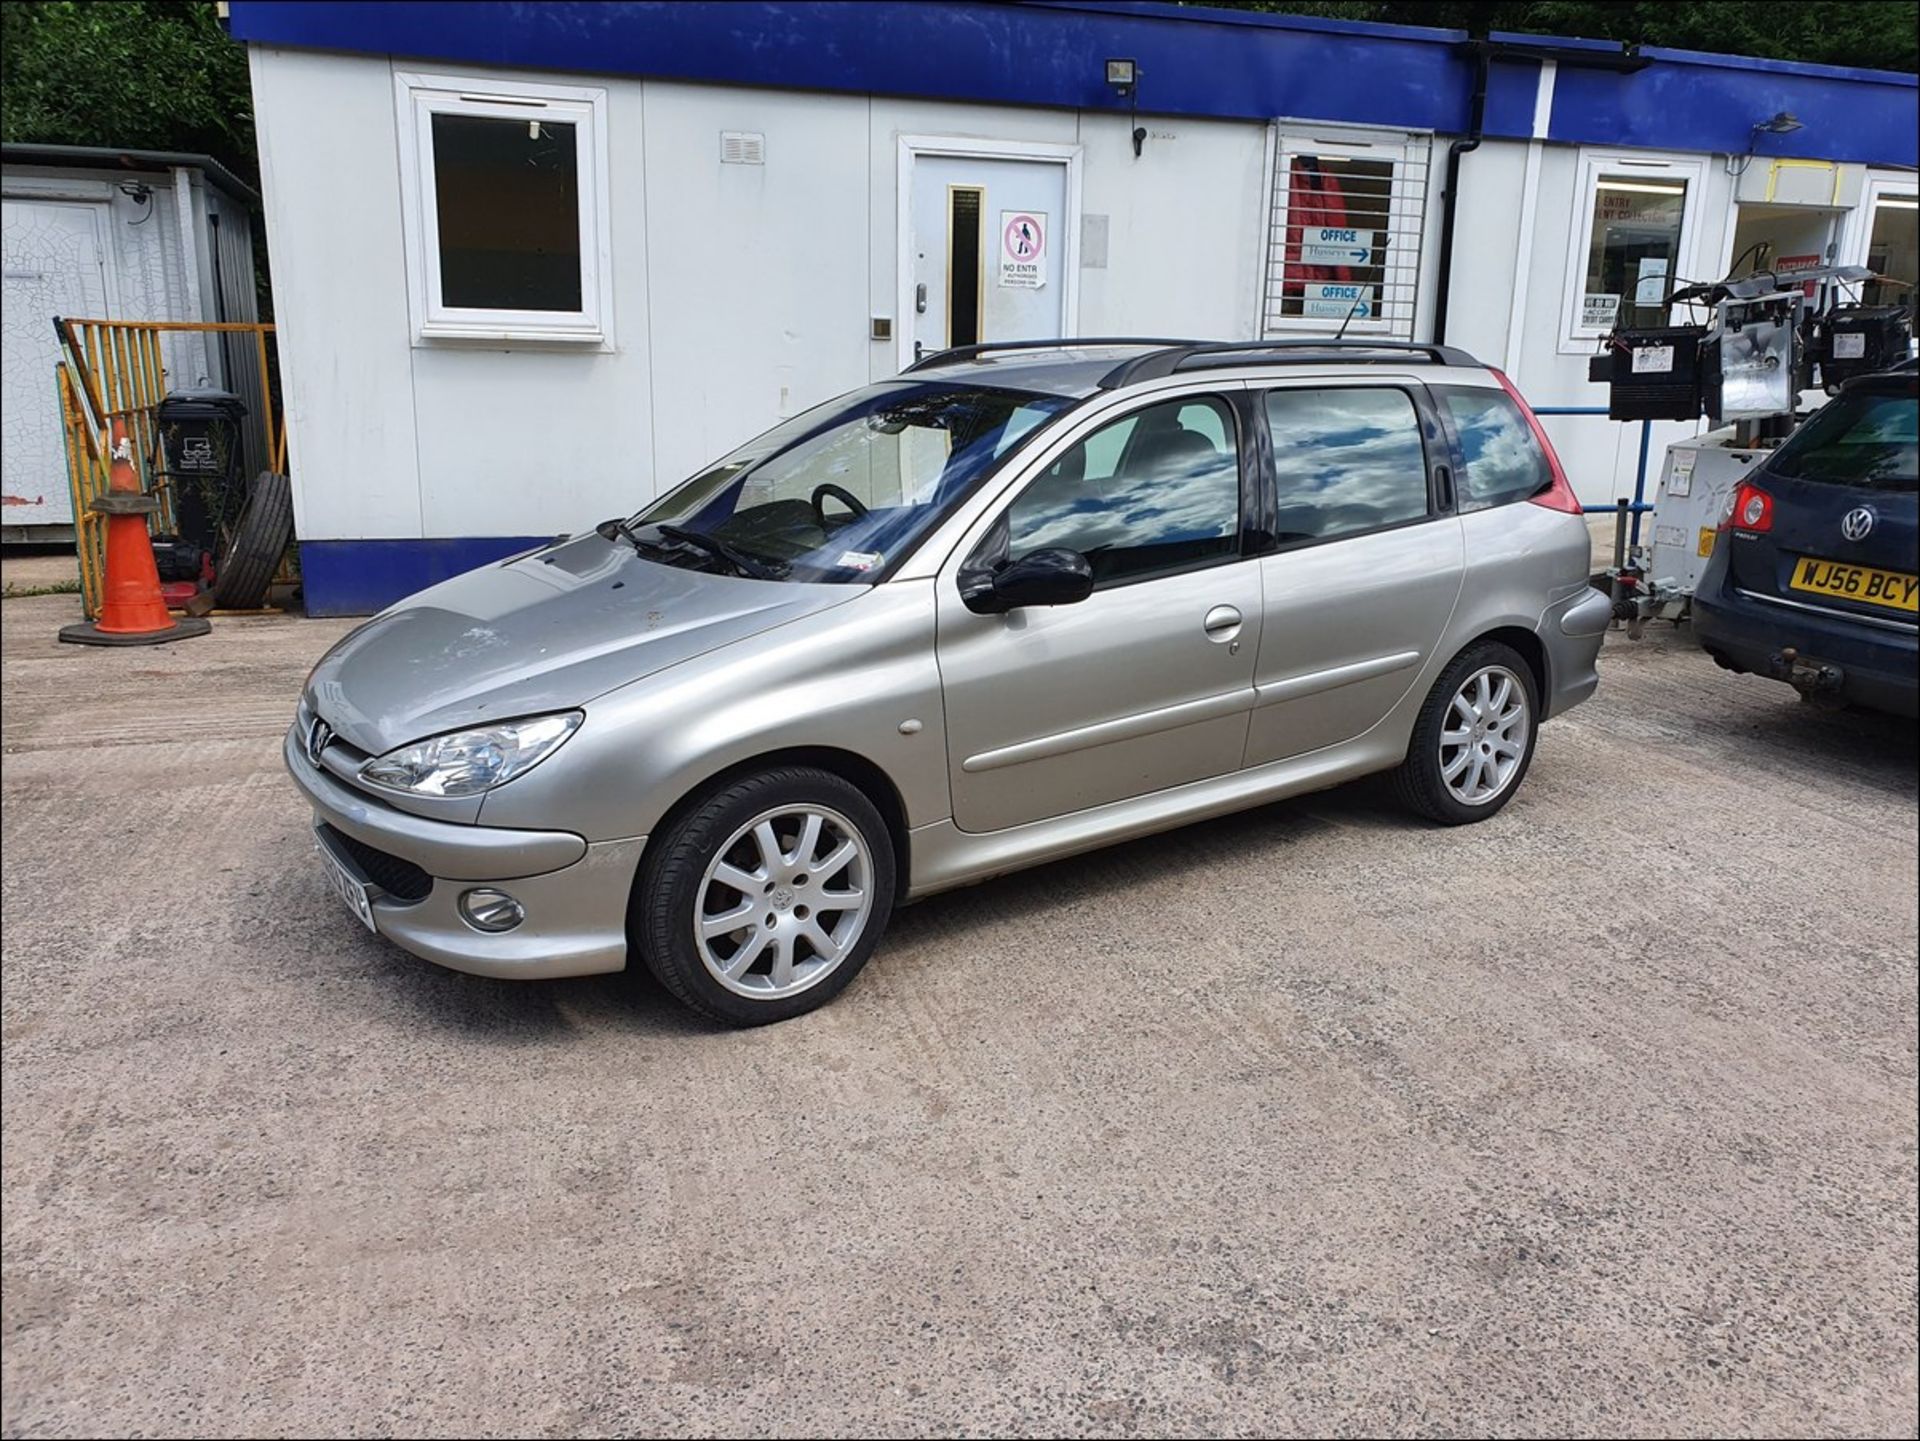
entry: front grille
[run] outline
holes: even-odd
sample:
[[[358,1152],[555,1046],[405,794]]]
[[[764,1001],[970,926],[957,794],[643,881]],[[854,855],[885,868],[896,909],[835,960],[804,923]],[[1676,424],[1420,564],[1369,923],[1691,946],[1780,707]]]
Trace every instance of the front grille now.
[[[351,857],[371,883],[399,901],[417,901],[425,899],[432,889],[433,879],[422,867],[367,844],[323,822],[320,828],[326,833],[327,839]]]

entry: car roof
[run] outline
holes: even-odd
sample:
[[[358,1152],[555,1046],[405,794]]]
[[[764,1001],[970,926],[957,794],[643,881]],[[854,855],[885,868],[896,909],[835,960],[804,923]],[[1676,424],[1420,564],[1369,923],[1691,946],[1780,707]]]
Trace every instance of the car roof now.
[[[1487,369],[1472,356],[1453,347],[1377,339],[1312,338],[1224,342],[1119,338],[1089,338],[1001,343],[958,347],[925,356],[905,373],[945,382],[999,386],[1075,398],[1175,374],[1198,375],[1227,370],[1309,365],[1322,370],[1352,367],[1442,367],[1467,372],[1461,378],[1484,376]]]

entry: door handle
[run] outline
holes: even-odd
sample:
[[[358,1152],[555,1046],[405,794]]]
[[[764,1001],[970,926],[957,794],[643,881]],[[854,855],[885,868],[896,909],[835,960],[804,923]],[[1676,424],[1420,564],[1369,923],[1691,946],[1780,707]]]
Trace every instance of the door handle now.
[[[1230,605],[1218,605],[1207,613],[1203,622],[1203,629],[1209,639],[1218,642],[1233,641],[1238,635],[1244,618],[1238,609]]]
[[[928,298],[927,287],[926,283],[918,283],[915,289],[915,305],[916,313],[924,314],[927,309],[927,302]]]

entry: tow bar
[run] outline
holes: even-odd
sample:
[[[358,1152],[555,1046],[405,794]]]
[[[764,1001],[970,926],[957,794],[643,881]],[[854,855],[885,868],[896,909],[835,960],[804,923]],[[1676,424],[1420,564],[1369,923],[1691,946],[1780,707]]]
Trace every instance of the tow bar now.
[[[1796,648],[1787,647],[1769,657],[1768,672],[1772,678],[1791,684],[1807,700],[1836,699],[1844,678],[1842,670],[1831,664],[1808,660],[1799,655]]]

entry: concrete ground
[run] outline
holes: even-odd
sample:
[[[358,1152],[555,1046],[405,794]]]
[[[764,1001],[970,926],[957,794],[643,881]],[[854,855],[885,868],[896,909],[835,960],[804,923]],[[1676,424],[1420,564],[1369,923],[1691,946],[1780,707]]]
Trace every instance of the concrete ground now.
[[[1548,727],[1522,794],[1491,824],[1443,832],[1405,818],[1371,786],[1351,787],[1044,868],[906,910],[869,971],[825,1013],[755,1033],[718,1032],[623,978],[513,986],[441,972],[362,932],[325,888],[276,749],[302,676],[343,623],[225,619],[208,640],[114,653],[55,644],[76,603],[60,596],[4,602],[4,1434],[651,1433],[1914,1434],[1916,1427],[1916,744],[1913,726],[1800,706],[1783,687],[1721,673],[1669,631],[1609,642],[1598,699]]]
[[[10,548],[0,555],[0,594],[5,597],[54,591],[77,590],[79,581],[78,562],[73,550],[51,551],[43,548],[25,549]]]

